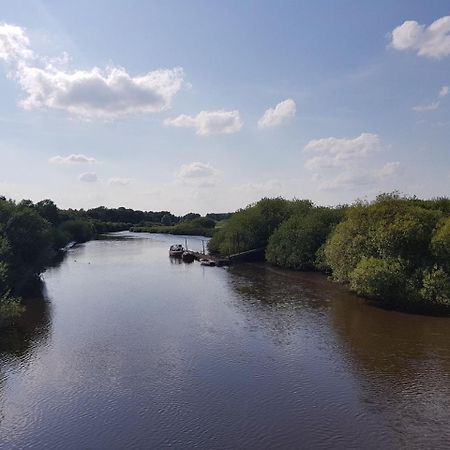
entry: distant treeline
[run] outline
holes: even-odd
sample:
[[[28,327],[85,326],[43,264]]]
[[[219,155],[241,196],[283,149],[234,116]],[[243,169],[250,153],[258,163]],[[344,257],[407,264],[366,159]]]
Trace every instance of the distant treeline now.
[[[169,225],[165,226],[163,225],[141,226],[131,227],[129,231],[138,232],[161,233],[179,235],[191,235],[212,237],[218,222],[208,216],[204,217],[199,216],[192,219],[193,214],[189,213],[188,218],[184,218],[174,225]],[[214,216],[220,216],[215,214]]]
[[[167,211],[152,212],[135,210],[124,208],[111,208],[101,207],[85,210],[60,210],[54,202],[48,199],[35,203],[29,200],[24,200],[18,203],[0,196],[0,324],[7,319],[13,319],[23,311],[19,297],[29,283],[38,277],[52,261],[58,252],[69,244],[86,242],[101,233],[126,230],[135,227],[148,227],[157,228],[160,233],[173,228],[183,234],[200,234],[211,233],[217,221],[229,218],[232,214],[209,214],[205,218],[193,212],[181,217],[174,215]]]
[[[266,259],[275,265],[298,270],[316,270],[329,273],[333,280],[349,285],[351,289],[363,296],[374,299],[391,307],[414,311],[450,312],[450,198],[424,200],[414,197],[404,197],[396,193],[379,195],[372,203],[360,201],[353,204],[330,208],[316,206],[309,200],[264,199],[236,212],[214,236],[209,243],[209,251],[224,254],[231,254],[266,246]]]

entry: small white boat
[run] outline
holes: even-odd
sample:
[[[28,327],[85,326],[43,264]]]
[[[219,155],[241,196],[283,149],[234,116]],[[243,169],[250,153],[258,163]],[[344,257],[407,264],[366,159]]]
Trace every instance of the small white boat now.
[[[175,245],[171,245],[169,249],[169,255],[173,257],[182,257],[183,254],[185,250],[181,244],[173,244]]]

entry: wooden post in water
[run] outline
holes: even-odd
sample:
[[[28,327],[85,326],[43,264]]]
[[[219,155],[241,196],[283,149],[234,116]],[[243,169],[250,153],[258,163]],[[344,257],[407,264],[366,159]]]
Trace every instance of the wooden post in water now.
[[[205,255],[205,242],[203,239],[202,241],[203,255]]]
[[[187,238],[185,238],[185,250],[188,251],[188,245]]]

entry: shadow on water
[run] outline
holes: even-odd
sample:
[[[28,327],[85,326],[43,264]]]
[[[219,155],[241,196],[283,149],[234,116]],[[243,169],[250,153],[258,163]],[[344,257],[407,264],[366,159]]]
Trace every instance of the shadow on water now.
[[[29,286],[23,301],[23,303],[26,309],[22,316],[15,320],[14,325],[0,329],[0,357],[7,355],[13,356],[22,359],[28,359],[33,351],[45,344],[49,336],[51,321],[51,306],[45,295],[45,287],[41,280],[35,282],[32,288]]]
[[[341,371],[352,373],[358,387],[356,391],[366,411],[382,420],[387,440],[393,447],[428,448],[440,448],[444,442],[450,442],[450,337],[450,323],[448,318],[415,315],[386,310],[352,294],[346,288],[328,281],[324,275],[312,273],[299,273],[277,269],[268,265],[248,264],[230,268],[229,283],[237,295],[234,304],[243,312],[251,326],[262,327],[275,341],[284,345],[291,343],[292,332],[303,332],[302,340],[314,334],[318,339],[309,351],[312,358],[315,346],[325,342],[325,347],[331,350],[329,357],[340,361]]]
[[[19,318],[15,319],[13,325],[0,328],[0,370],[1,368],[2,358],[8,355],[26,361],[35,350],[46,344],[50,333],[51,325],[51,304],[47,297],[46,292],[45,284],[40,277],[31,279],[23,285],[22,289],[19,293],[22,299],[22,303],[25,307],[25,311]],[[46,268],[46,270],[59,267],[66,258],[68,253],[65,251],[58,251]]]
[[[324,317],[329,306],[330,298],[318,288],[317,282],[324,282],[323,278],[319,274],[301,273],[275,269],[265,263],[249,263],[230,267],[228,281],[232,291],[236,293],[234,306],[243,312],[250,327],[262,329],[270,333],[275,342],[282,343],[288,343],[292,332],[313,327],[322,327],[320,317]],[[317,333],[311,328],[311,332]]]
[[[425,448],[440,448],[444,442],[450,442],[450,410],[450,326],[448,318],[413,315],[385,310],[362,304],[349,308],[344,301],[336,301],[331,305],[330,312],[331,323],[348,366],[360,385],[361,400],[375,413],[382,413],[385,418],[387,428],[391,430],[396,442],[396,446],[407,447],[412,442]]]

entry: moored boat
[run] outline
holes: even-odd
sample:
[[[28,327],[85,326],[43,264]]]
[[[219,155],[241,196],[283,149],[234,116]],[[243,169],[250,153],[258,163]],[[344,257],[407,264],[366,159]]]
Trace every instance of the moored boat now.
[[[181,244],[173,244],[175,245],[171,245],[169,249],[169,255],[173,257],[182,257],[183,254],[185,250]]]
[[[185,251],[184,253],[183,251],[182,257],[183,261],[189,263],[193,262],[195,258],[193,254],[191,252],[187,251]]]

